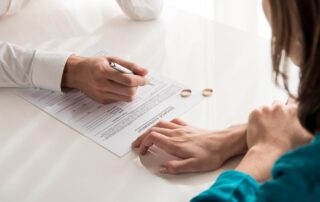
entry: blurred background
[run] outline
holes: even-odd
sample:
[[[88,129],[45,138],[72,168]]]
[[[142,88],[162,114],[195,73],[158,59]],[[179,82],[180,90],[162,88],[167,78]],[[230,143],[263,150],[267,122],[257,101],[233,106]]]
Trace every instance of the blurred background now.
[[[201,0],[164,0],[165,4],[203,17],[208,18],[220,23],[254,34],[258,35],[265,38],[270,39],[271,37],[271,31],[268,23],[264,15],[262,7],[262,0]]]

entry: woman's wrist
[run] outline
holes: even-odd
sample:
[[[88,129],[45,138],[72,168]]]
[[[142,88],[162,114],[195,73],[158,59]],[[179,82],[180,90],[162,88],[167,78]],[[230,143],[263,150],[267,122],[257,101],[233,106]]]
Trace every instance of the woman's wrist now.
[[[266,180],[270,179],[271,175],[272,168],[274,164],[284,152],[280,149],[271,145],[256,145],[248,150],[248,151],[235,170],[240,171],[238,172],[243,172],[251,176],[255,179],[260,182],[266,181]]]
[[[238,125],[230,127],[225,130],[221,131],[221,138],[223,138],[223,145],[221,145],[221,151],[222,159],[225,161],[233,157],[244,154],[248,149],[247,147],[246,138],[246,134],[247,126],[248,125],[244,124],[242,125]],[[218,139],[214,138],[212,139],[213,143],[217,141],[217,140]]]

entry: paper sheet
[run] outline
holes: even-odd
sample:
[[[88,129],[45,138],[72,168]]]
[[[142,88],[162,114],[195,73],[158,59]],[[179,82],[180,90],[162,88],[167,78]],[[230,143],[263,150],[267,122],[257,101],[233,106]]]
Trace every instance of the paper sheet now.
[[[160,76],[152,75],[148,78],[152,84],[138,89],[136,99],[130,103],[121,102],[105,105],[97,103],[88,98],[77,90],[72,90],[67,93],[61,93],[38,89],[23,89],[18,91],[18,94],[28,101],[51,115],[107,149],[113,153],[121,157],[130,151],[132,142],[140,135],[161,120],[169,121],[179,116],[201,101],[202,97],[200,93],[194,93],[190,98],[182,98],[180,95],[183,86]]]

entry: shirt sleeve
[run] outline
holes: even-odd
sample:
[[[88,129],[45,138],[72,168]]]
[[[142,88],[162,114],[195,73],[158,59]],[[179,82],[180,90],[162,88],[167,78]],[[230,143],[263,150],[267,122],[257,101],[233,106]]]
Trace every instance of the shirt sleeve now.
[[[216,182],[211,188],[192,199],[192,202],[207,202],[211,201],[228,202],[279,202],[288,201],[292,202],[311,201],[317,201],[320,197],[319,180],[314,173],[319,171],[315,171],[306,172],[298,167],[300,166],[294,167],[290,164],[282,163],[278,163],[273,170],[273,180],[268,181],[260,185],[253,178],[246,174],[235,171],[229,171],[220,175]],[[309,166],[309,168],[319,168],[319,166]]]
[[[35,87],[57,91],[61,91],[61,85],[62,77],[65,65],[68,58],[71,54],[66,52],[55,53],[51,52],[38,51],[34,50],[26,49],[4,42],[0,42],[0,87]]]
[[[311,144],[302,147],[288,153],[279,159],[276,163],[272,171],[273,180],[268,181],[260,185],[251,177],[247,174],[235,171],[228,171],[220,175],[215,184],[209,189],[205,191],[193,199],[192,202],[207,202],[211,201],[228,202],[281,202],[288,201],[292,202],[311,201],[319,201],[320,197],[320,160],[320,131],[315,137]]]

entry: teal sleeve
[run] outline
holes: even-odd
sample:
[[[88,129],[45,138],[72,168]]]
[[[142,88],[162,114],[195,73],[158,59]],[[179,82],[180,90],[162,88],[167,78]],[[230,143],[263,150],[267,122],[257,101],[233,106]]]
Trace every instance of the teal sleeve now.
[[[320,201],[320,137],[320,132],[309,146],[307,145],[298,149],[288,153],[278,160],[273,169],[272,173],[273,179],[260,185],[251,177],[249,175],[235,171],[228,171],[221,174],[214,185],[209,190],[205,191],[193,199],[192,202],[271,202],[283,202],[288,201],[292,202],[311,201]]]
[[[240,172],[234,171],[228,171],[221,174],[213,186],[208,190],[203,192],[199,195],[191,200],[191,202],[209,202],[214,201],[247,202],[256,201],[257,192],[260,186],[253,178],[246,174]]]
[[[311,201],[318,201],[320,197],[320,187],[318,182],[311,178],[305,175],[294,168],[283,165],[278,165],[274,170],[274,179],[265,183],[260,185],[252,178],[244,173],[233,171],[229,171],[222,174],[211,188],[203,192],[192,200],[192,202],[258,202],[279,202],[288,201],[292,202]]]
[[[319,165],[314,165],[319,163],[312,162],[308,162],[308,159],[298,159],[293,166],[291,162],[281,161],[276,164],[273,170],[273,180],[268,181],[261,185],[256,194],[256,201],[261,202],[267,202],[271,201],[278,202],[288,201],[292,202],[311,201],[319,201],[320,196],[319,169]]]

